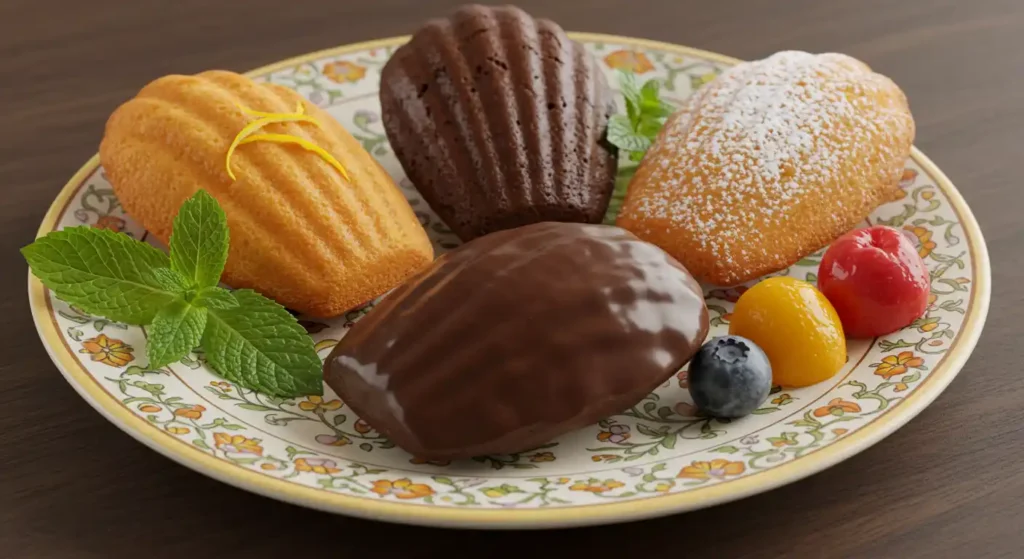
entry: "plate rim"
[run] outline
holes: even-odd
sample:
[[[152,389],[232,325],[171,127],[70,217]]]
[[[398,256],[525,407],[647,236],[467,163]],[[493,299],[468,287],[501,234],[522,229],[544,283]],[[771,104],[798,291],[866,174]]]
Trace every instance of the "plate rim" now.
[[[914,145],[909,156],[933,178],[959,216],[973,253],[975,301],[961,328],[958,344],[945,356],[943,366],[929,374],[929,382],[906,397],[895,410],[808,456],[779,465],[758,475],[688,491],[644,499],[565,508],[537,509],[468,509],[415,505],[343,495],[296,484],[233,465],[191,447],[169,435],[154,436],[147,430],[156,428],[112,399],[67,352],[57,350],[63,347],[60,335],[49,316],[50,302],[48,292],[37,278],[28,272],[28,291],[31,313],[39,336],[51,360],[76,392],[105,418],[139,442],[183,466],[237,488],[279,501],[327,512],[375,520],[436,527],[506,529],[543,529],[626,522],[710,507],[779,488],[829,468],[882,440],[910,421],[940,395],[961,370],[976,346],[989,311],[991,291],[991,269],[986,242],[971,209],[946,174]],[[654,40],[600,33],[568,32],[571,39],[592,42],[603,42],[652,48],[730,64],[740,63],[740,59],[696,48]],[[409,40],[409,34],[320,49],[245,71],[248,76],[266,74],[303,63],[355,51],[399,45]],[[53,230],[65,205],[86,177],[99,166],[99,156],[95,153],[63,186],[44,215],[35,239]]]

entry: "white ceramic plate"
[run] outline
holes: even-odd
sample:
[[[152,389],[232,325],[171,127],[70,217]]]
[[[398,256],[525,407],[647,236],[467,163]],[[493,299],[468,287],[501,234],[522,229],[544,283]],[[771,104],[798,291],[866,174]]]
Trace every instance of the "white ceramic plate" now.
[[[903,176],[904,199],[877,209],[870,221],[904,228],[915,239],[934,277],[933,299],[926,316],[904,330],[881,339],[850,343],[850,364],[830,381],[799,390],[775,391],[755,415],[728,423],[695,416],[682,376],[674,377],[637,406],[538,448],[515,455],[489,456],[457,463],[421,463],[363,424],[329,389],[323,398],[272,399],[220,380],[204,366],[202,355],[194,355],[161,371],[146,370],[144,330],[95,319],[57,300],[31,275],[29,291],[35,322],[45,347],[70,384],[96,409],[131,436],[178,462],[214,478],[263,495],[328,511],[397,522],[464,527],[549,527],[616,522],[700,508],[774,488],[816,472],[845,459],[891,433],[928,405],[951,381],[975,347],[989,305],[990,271],[984,240],[972,214],[951,182],[916,149]],[[347,46],[299,57],[253,71],[252,77],[292,87],[339,119],[398,180],[440,252],[458,243],[405,179],[380,127],[378,93],[379,70],[404,37]],[[684,47],[622,37],[574,34],[598,58],[614,83],[613,68],[630,68],[643,79],[662,78],[666,95],[678,103],[736,60]],[[143,239],[147,233],[123,213],[95,157],[72,178],[54,202],[38,233],[84,224],[115,229]],[[322,357],[367,308],[326,323],[307,323]],[[725,332],[737,290],[706,290],[714,335]],[[801,279],[815,279],[816,255],[783,272]]]

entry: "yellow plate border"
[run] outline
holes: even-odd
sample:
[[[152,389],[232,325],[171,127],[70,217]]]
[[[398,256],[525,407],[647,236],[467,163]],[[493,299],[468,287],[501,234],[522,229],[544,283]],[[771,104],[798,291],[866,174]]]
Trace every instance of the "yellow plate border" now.
[[[329,512],[382,521],[455,528],[555,528],[624,522],[694,510],[744,498],[797,481],[851,457],[897,430],[930,404],[956,376],[977,344],[989,309],[991,290],[991,269],[986,245],[977,221],[950,179],[928,158],[914,146],[911,155],[944,192],[959,215],[972,252],[974,273],[974,299],[958,335],[958,342],[943,359],[943,363],[929,375],[928,382],[905,398],[896,409],[840,440],[809,455],[746,478],[681,493],[639,500],[566,508],[505,510],[501,509],[465,509],[404,504],[343,495],[306,487],[248,470],[213,457],[173,438],[148,431],[154,427],[110,397],[64,348],[60,335],[49,315],[49,299],[43,284],[29,272],[29,299],[35,325],[49,355],[70,384],[99,413],[135,439],[176,462],[229,485],[281,501]],[[737,58],[664,42],[611,35],[573,32],[568,35],[577,40],[645,47],[731,64],[742,62]],[[320,50],[250,70],[246,75],[263,75],[295,65],[355,51],[401,45],[410,36],[398,36]],[[36,238],[55,229],[64,207],[83,181],[99,166],[99,156],[94,154],[64,186],[45,215]]]

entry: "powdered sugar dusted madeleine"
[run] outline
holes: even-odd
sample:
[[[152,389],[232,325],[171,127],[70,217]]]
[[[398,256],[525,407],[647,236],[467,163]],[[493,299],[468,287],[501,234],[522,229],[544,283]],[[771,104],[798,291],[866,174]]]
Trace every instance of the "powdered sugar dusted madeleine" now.
[[[162,242],[168,243],[174,217],[182,202],[201,188],[212,194],[225,211],[230,231],[230,251],[222,281],[236,288],[251,288],[292,309],[315,316],[334,316],[383,294],[432,261],[433,249],[412,208],[387,173],[334,118],[287,87],[258,83],[242,75],[224,71],[209,71],[194,76],[172,75],[155,80],[110,115],[100,149],[101,161],[124,209]],[[295,113],[297,106],[316,122],[273,122],[252,133],[251,140],[259,134],[302,139],[321,155],[293,142],[258,141],[238,145],[230,159],[231,177],[225,164],[229,148],[243,128],[260,118],[260,113]],[[329,161],[333,157],[344,173]]]
[[[818,55],[786,50],[762,60],[738,64],[693,95],[665,125],[632,179],[616,224],[653,243],[683,263],[695,278],[711,284],[732,285],[783,269],[855,227],[879,205],[900,197],[898,181],[914,140],[915,125],[905,96],[896,84],[850,56],[832,53]]]

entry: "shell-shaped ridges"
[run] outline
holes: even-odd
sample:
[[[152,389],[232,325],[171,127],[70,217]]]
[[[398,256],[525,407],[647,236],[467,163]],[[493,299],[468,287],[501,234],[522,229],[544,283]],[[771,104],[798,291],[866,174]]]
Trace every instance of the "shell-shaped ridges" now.
[[[296,310],[322,316],[338,314],[389,290],[432,259],[430,243],[407,201],[388,176],[354,138],[328,114],[285,87],[260,84],[232,72],[212,71],[192,76],[172,75],[153,81],[111,115],[100,150],[101,161],[124,209],[166,244],[178,206],[201,187],[217,199],[227,214],[232,244],[223,280],[231,286],[253,288]],[[230,161],[237,180],[228,176],[224,157],[233,138],[251,119],[239,107],[269,112],[293,112],[300,101],[321,126],[304,123],[274,123],[262,131],[295,135],[326,149],[347,169],[351,182],[320,157],[297,146],[260,142],[239,146]]]
[[[382,70],[380,97],[386,134],[408,177],[430,205],[459,237],[466,240],[494,231],[541,221],[600,222],[606,211],[614,185],[617,152],[605,139],[608,118],[615,110],[611,89],[593,57],[552,21],[534,18],[515,6],[487,7],[474,5],[460,9],[447,18],[432,20],[421,27],[407,44],[397,50]]]

